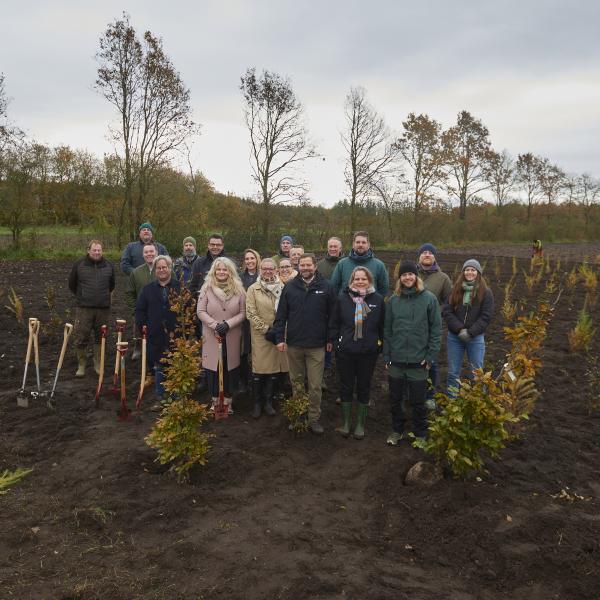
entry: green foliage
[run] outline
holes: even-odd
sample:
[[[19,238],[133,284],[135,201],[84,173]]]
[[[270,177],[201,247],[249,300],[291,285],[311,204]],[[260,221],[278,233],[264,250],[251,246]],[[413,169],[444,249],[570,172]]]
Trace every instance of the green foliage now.
[[[294,381],[292,387],[292,395],[283,402],[282,409],[282,414],[285,416],[294,432],[299,433],[304,432],[308,430],[308,422],[307,415],[310,403],[308,395],[304,388],[304,382]]]
[[[18,482],[34,470],[32,469],[26,469],[18,468],[13,471],[6,470],[0,474],[0,494],[6,494],[11,486]]]
[[[568,332],[568,337],[570,348],[572,352],[579,352],[588,351],[592,342],[596,332],[590,315],[585,306],[579,311],[578,319],[574,328]]]

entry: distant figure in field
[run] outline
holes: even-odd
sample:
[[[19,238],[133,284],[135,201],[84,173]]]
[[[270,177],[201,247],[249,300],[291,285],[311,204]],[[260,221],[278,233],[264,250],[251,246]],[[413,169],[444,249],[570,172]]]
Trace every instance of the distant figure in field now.
[[[532,251],[532,257],[533,259],[538,258],[543,258],[543,249],[541,240],[537,239],[533,240]]]
[[[128,275],[137,267],[144,264],[143,251],[144,245],[148,243],[155,243],[158,255],[168,255],[168,252],[164,246],[153,239],[154,230],[150,222],[144,222],[139,227],[139,239],[128,244],[123,251],[120,263],[121,270],[124,274]]]

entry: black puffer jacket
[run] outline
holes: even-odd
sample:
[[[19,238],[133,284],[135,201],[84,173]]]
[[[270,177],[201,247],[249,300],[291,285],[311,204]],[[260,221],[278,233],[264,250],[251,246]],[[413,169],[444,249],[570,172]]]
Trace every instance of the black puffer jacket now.
[[[195,299],[204,283],[206,275],[210,269],[215,258],[208,250],[206,255],[199,258],[194,262],[189,283],[189,289]],[[226,257],[224,250],[217,257]]]
[[[307,348],[325,347],[326,343],[331,342],[333,338],[336,296],[333,286],[319,273],[315,271],[315,276],[307,287],[300,274],[286,284],[283,289],[273,326],[277,343],[285,342],[289,345]],[[287,326],[287,340],[286,337],[286,324]]]
[[[369,354],[378,352],[378,340],[383,341],[385,310],[385,303],[383,297],[377,291],[366,295],[364,301],[368,306],[371,312],[367,314],[362,326],[362,339],[354,340],[355,303],[346,289],[342,295],[338,296],[337,300],[334,327],[334,346],[337,352],[352,354]]]
[[[465,305],[461,303],[456,307],[450,304],[445,303],[442,308],[442,314],[447,324],[449,331],[455,334],[459,333],[461,329],[466,329],[471,337],[475,337],[485,332],[492,319],[494,307],[494,301],[492,291],[487,287],[481,303],[475,298],[471,305]]]
[[[99,261],[94,261],[87,255],[74,264],[71,271],[68,284],[71,291],[76,297],[76,303],[78,307],[95,308],[109,308],[111,305],[111,293],[115,287],[115,273],[113,264],[104,258]]]

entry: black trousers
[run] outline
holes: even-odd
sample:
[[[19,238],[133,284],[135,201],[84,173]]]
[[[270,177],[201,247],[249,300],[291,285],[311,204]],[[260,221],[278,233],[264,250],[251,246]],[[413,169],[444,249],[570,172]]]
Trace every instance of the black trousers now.
[[[427,380],[412,380],[405,377],[397,378],[388,377],[390,397],[390,404],[392,419],[392,430],[398,433],[404,433],[408,419],[409,404],[412,408],[412,422],[414,435],[418,437],[426,437],[428,426],[427,410],[425,404],[427,389]]]
[[[340,398],[342,402],[353,402],[353,397],[354,387],[356,386],[358,403],[369,404],[371,384],[373,374],[378,353],[366,354],[351,354],[338,352],[336,356],[337,371],[340,385]]]

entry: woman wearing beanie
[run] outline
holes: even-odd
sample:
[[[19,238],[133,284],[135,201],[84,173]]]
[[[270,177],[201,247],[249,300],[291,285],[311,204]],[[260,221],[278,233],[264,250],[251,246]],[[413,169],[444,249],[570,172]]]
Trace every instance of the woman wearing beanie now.
[[[234,263],[226,257],[217,257],[213,262],[200,291],[197,306],[197,313],[203,325],[202,365],[207,375],[207,382],[212,398],[212,411],[216,405],[219,393],[218,376],[218,361],[219,363],[217,336],[222,339],[223,363],[223,375],[225,399],[230,415],[232,411],[232,397],[237,385],[239,374],[242,328],[242,324],[246,316],[245,292]]]
[[[441,336],[441,319],[438,302],[435,295],[425,289],[422,281],[418,276],[417,266],[411,262],[403,262],[398,271],[399,277],[394,294],[387,304],[385,312],[384,341],[383,354],[388,376],[392,422],[392,433],[388,436],[387,443],[396,446],[404,436],[409,417],[404,400],[405,395],[412,410],[412,429],[415,437],[426,437],[428,426],[427,410],[425,404],[427,389],[428,370],[437,357],[440,348]]]
[[[333,337],[337,360],[337,367],[340,383],[340,396],[342,405],[343,425],[336,430],[347,438],[350,434],[350,426],[354,388],[357,390],[357,422],[354,432],[354,439],[363,439],[370,394],[371,382],[377,358],[383,338],[385,307],[383,296],[375,292],[373,277],[369,270],[363,267],[356,267],[351,274],[348,287],[337,299],[336,314]]]
[[[460,376],[464,355],[466,351],[469,364],[469,377],[475,369],[482,368],[485,354],[485,342],[484,333],[491,320],[494,306],[493,295],[482,276],[482,269],[480,263],[475,259],[469,259],[463,265],[461,273],[455,282],[451,294],[441,310],[448,327],[447,350],[448,369],[447,380],[447,394],[454,397],[460,384]]]

